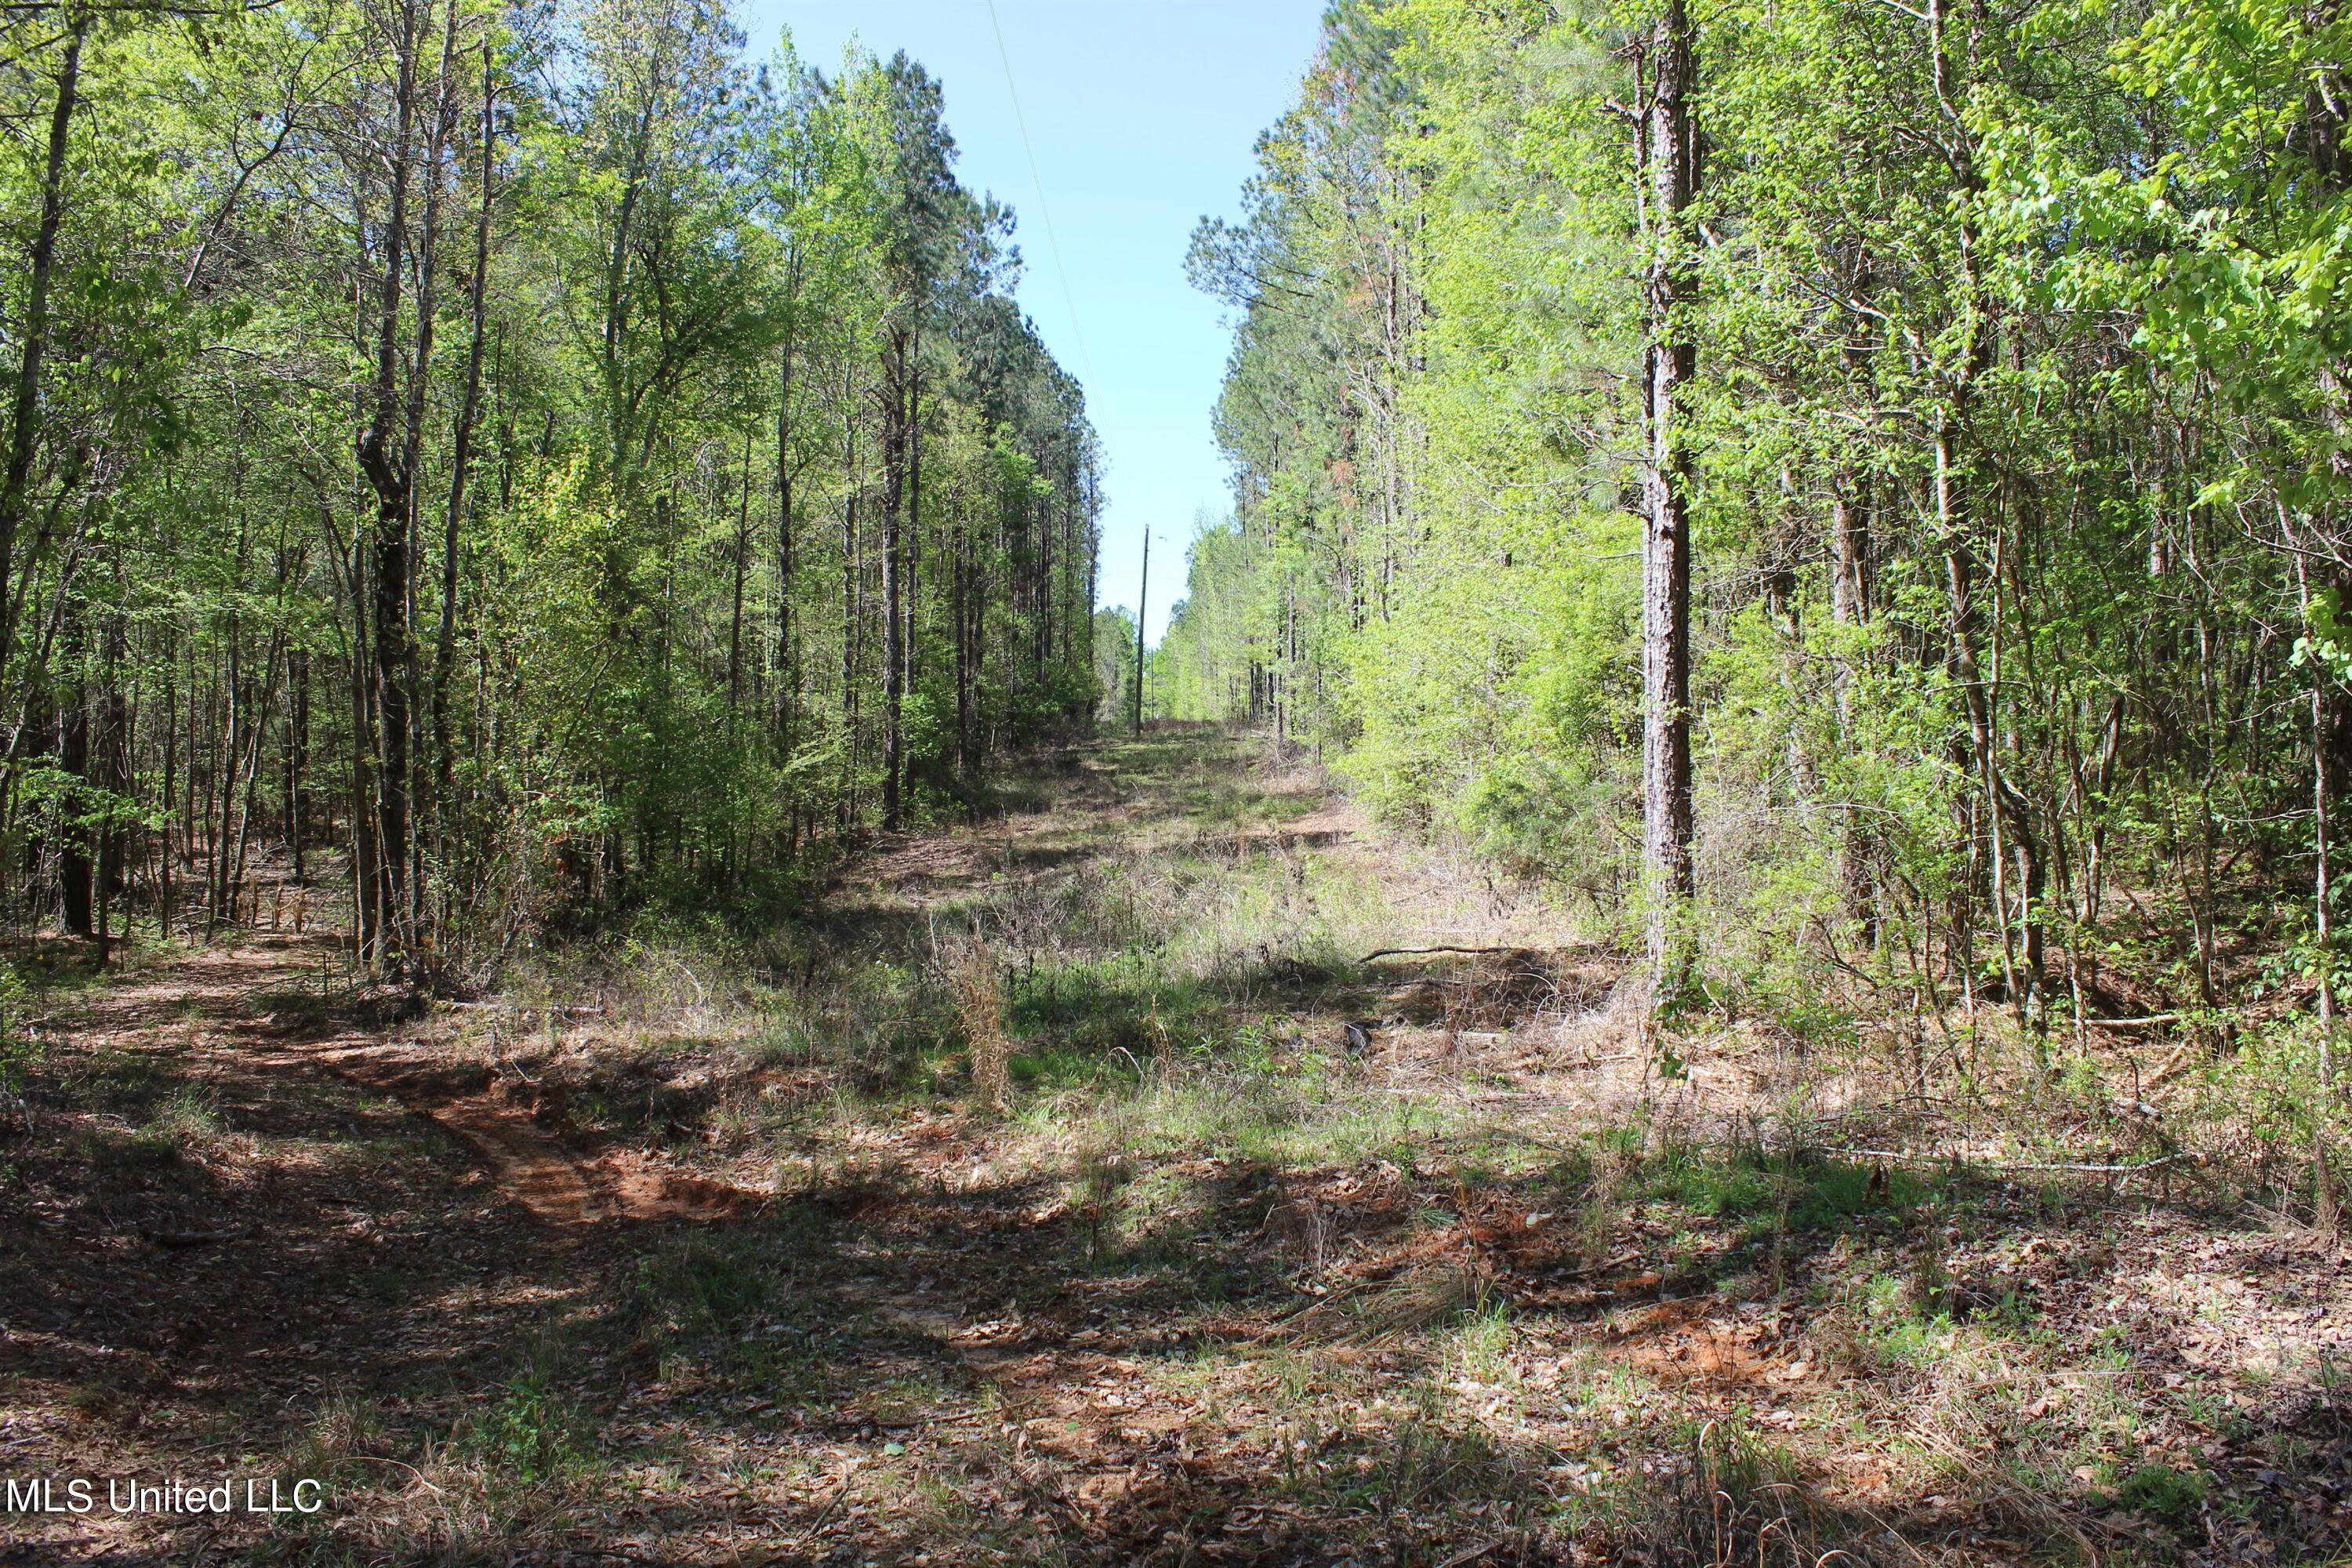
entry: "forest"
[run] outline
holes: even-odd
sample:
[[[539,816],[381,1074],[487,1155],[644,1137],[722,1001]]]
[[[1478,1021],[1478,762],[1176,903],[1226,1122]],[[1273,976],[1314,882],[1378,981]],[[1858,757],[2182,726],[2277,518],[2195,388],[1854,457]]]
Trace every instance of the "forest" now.
[[[16,915],[106,942],[137,928],[207,934],[252,917],[263,852],[335,858],[315,903],[335,902],[367,972],[464,979],[531,937],[654,902],[778,900],[855,834],[971,796],[984,757],[1088,713],[1098,456],[1076,386],[1009,297],[1020,263],[1010,210],[958,184],[938,84],[909,59],[854,58],[832,78],[784,53],[755,68],[721,5],[625,3],[552,19],[406,0],[400,6],[39,7],[11,15],[10,204],[25,215],[24,268],[8,285],[11,406],[0,505],[0,670],[11,737],[1,790]]]
[[[2336,987],[2330,826],[2352,762],[2339,616],[2347,578],[2347,267],[2352,262],[2351,24],[2332,5],[1820,3],[1608,8],[1401,0],[1336,6],[1297,106],[1264,135],[1240,221],[1203,221],[1189,265],[1238,325],[1215,428],[1236,469],[1236,507],[1194,542],[1187,602],[1154,660],[1158,711],[1246,719],[1327,759],[1382,815],[1466,839],[1645,937],[1661,1005],[1709,977],[1790,997],[1823,986],[1930,1008],[2001,1006],[2038,1037],[2067,1037],[2152,996],[2234,1031],[2266,992],[2259,1049],[2295,1080],[2325,1074]],[[2333,1097],[2295,1097],[2306,1137],[2335,1131]]]
[[[0,1564],[1156,1565],[1285,1568],[2205,1568],[2352,1561],[2344,831],[2352,766],[2352,15],[2331,0],[1337,0],[1228,202],[1157,261],[1231,337],[1203,427],[1231,486],[1180,552],[1144,534],[1136,604],[1105,569],[1129,522],[1121,354],[1083,387],[1024,303],[1029,244],[1087,262],[985,189],[947,113],[981,101],[892,44],[822,58],[725,0],[25,0],[0,9]],[[1043,211],[1046,184],[1008,45],[1055,35],[1039,128],[1177,99],[1229,106],[1231,83],[1152,79],[1110,17],[995,0],[973,11]],[[1062,216],[1139,230],[1137,193],[1192,177],[1166,135]],[[1152,17],[1243,52],[1255,8],[1206,1]],[[880,42],[929,13],[877,0],[858,20]],[[176,1478],[232,1504],[139,1504]]]

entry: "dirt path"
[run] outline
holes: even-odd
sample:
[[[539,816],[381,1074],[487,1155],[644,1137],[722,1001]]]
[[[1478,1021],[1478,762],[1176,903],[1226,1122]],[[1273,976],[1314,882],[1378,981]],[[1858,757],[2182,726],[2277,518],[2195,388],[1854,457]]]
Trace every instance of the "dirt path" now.
[[[0,1517],[0,1563],[424,1563],[938,1568],[1030,1563],[1314,1568],[1783,1560],[1964,1565],[2079,1561],[2161,1539],[2149,1562],[2319,1561],[2352,1536],[2352,1436],[2329,1392],[2352,1289],[2327,1261],[2160,1192],[2036,1189],[1778,1156],[1722,1131],[1781,1103],[1844,1107],[1870,1089],[1744,1024],[1691,1046],[1685,1079],[1661,1086],[1614,1010],[1623,963],[1474,871],[1383,837],[1307,779],[1223,738],[1155,735],[1044,759],[1001,817],[874,843],[803,921],[721,951],[653,947],[535,976],[513,997],[417,1015],[335,985],[331,946],[264,935],[196,952],[139,953],[104,983],[47,996],[21,1109],[0,1102],[0,1475],[317,1477],[334,1500],[316,1521]],[[975,1102],[955,942],[992,963],[1013,1093],[1003,1115]]]
[[[310,1005],[311,990],[342,961],[328,940],[267,938],[244,945],[195,953],[152,976],[118,987],[88,1020],[97,1042],[215,1064],[216,1070],[328,1072],[363,1090],[387,1098],[450,1135],[478,1162],[500,1193],[546,1226],[565,1229],[607,1221],[710,1221],[742,1217],[765,1206],[769,1195],[700,1177],[648,1170],[624,1152],[589,1154],[566,1131],[560,1104],[540,1094],[525,1072],[452,1046],[447,1028],[398,1017],[411,1008],[406,999],[389,993]]]
[[[690,999],[557,1029],[497,1002],[403,1017],[394,998],[339,991],[329,944],[268,937],[180,957],[58,1009],[77,1059],[184,1079],[169,1094],[56,1096],[50,1234],[80,1236],[87,1258],[10,1322],[29,1373],[0,1415],[0,1440],[97,1467],[157,1465],[215,1433],[332,1471],[346,1500],[328,1536],[405,1542],[383,1561],[578,1551],[583,1563],[912,1562],[1140,1561],[1180,1541],[1173,1561],[1317,1562],[1315,1510],[1265,1490],[1308,1426],[1394,1461],[1370,1403],[1450,1363],[1445,1339],[1499,1288],[1591,1316],[1657,1297],[1661,1275],[1640,1258],[1581,1258],[1571,1230],[1534,1231],[1540,1195],[1462,1190],[1404,1134],[1423,1116],[1423,1144],[1561,1113],[1561,1071],[1591,1089],[1620,1069],[1569,1061],[1532,1022],[1606,1003],[1611,966],[1495,910],[1496,896],[1371,842],[1360,814],[1301,780],[1259,781],[1223,743],[1158,739],[1043,761],[1032,811],[875,844],[829,892],[806,949],[762,967],[798,977],[790,999],[744,1001],[741,981],[685,953],[639,962],[637,975],[683,973]],[[977,930],[993,945],[1008,1021],[1030,1040],[1024,1103],[1068,1109],[1025,1121],[974,1113],[935,970],[940,937]],[[782,1006],[821,1057],[747,1053],[724,1008]],[[1411,1488],[1381,1505],[1388,1530],[1476,1547]],[[92,1175],[69,1147],[94,1135],[154,1152],[155,1169]],[[684,1519],[748,1550],[643,1546],[647,1521]],[[599,1474],[646,1477],[606,1497],[548,1488],[593,1454]],[[1179,1068],[1178,1050],[1253,1053],[1249,1077]],[[349,1427],[339,1389],[387,1402],[379,1435]],[[275,1436],[257,1440],[245,1365],[259,1354]],[[1354,961],[1377,947],[1451,941],[1487,952]],[[1474,1489],[1494,1498],[1525,1482],[1513,1457]],[[142,1342],[133,1378],[108,1360],[127,1331]],[[120,1527],[82,1556],[158,1538]],[[1298,1071],[1335,1075],[1311,1098],[1293,1086]]]
[[[362,1039],[303,1044],[293,1052],[367,1089],[389,1095],[454,1136],[478,1157],[500,1191],[547,1226],[567,1229],[608,1221],[719,1221],[743,1218],[768,1205],[768,1196],[719,1181],[644,1169],[622,1154],[586,1157],[544,1124],[551,1118],[526,1079],[420,1059],[416,1044]]]

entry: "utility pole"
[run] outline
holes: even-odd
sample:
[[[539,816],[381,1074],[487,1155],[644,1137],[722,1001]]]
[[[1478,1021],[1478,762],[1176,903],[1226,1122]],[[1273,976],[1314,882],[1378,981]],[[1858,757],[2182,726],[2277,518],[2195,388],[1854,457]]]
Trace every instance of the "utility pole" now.
[[[1134,687],[1133,731],[1139,737],[1142,731],[1145,643],[1144,624],[1144,607],[1148,593],[1150,533],[1147,529],[1143,544],[1142,565],[1137,616],[1136,663]]]

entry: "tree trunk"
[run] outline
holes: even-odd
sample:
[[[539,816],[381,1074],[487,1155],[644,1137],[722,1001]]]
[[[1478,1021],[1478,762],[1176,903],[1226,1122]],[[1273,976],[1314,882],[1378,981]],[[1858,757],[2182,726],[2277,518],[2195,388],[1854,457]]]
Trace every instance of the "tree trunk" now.
[[[69,934],[85,939],[93,938],[92,863],[88,820],[93,803],[86,785],[91,773],[89,696],[79,677],[84,650],[71,646],[67,655],[77,666],[74,679],[64,693],[58,710],[58,758],[60,770],[86,784],[67,794],[62,802],[64,819],[58,837],[59,904],[61,926]]]
[[[9,609],[0,619],[0,670],[5,670],[13,647],[16,606],[23,601],[21,594],[8,591],[17,537],[29,509],[27,493],[42,423],[42,373],[49,338],[48,306],[57,238],[62,222],[66,158],[78,97],[81,47],[91,18],[79,10],[70,16],[46,148],[40,213],[29,255],[29,274],[21,319],[15,331],[18,358],[5,470],[0,470],[0,603]]]
[[[2340,1222],[2336,1184],[2332,1172],[2325,1111],[2332,1110],[2336,1074],[2334,1050],[2337,1005],[2333,969],[2333,804],[2352,769],[2352,727],[2333,689],[2335,674],[2323,660],[2313,660],[2311,713],[2314,747],[2313,794],[2315,818],[2315,859],[2313,876],[2314,946],[2316,951],[2316,1000],[2320,1027],[2318,1073],[2324,1114],[2315,1132],[2313,1153],[2315,1215],[2322,1228],[2333,1232]],[[2307,558],[2299,550],[2294,556],[2298,590],[2306,626],[2311,625],[2313,598]]]
[[[158,940],[168,940],[172,930],[173,909],[172,815],[175,798],[177,760],[179,749],[177,724],[179,700],[175,654],[167,639],[162,662],[163,677],[161,802],[162,807],[156,874]]]
[[[1833,489],[1831,517],[1832,614],[1833,624],[1851,630],[1867,625],[1870,614],[1867,576],[1869,524],[1864,502],[1848,478],[1841,476]],[[1846,914],[1863,926],[1865,944],[1874,946],[1876,938],[1864,827],[1858,810],[1849,805],[1840,826],[1835,880]],[[1839,742],[1849,752],[1857,742],[1858,674],[1852,655],[1841,653],[1836,685],[1836,721]]]
[[[791,404],[794,344],[789,336],[782,350],[776,430],[777,463],[777,620],[776,624],[777,719],[780,752],[788,762],[796,743],[795,729],[800,678],[793,611],[793,471],[791,460]]]
[[[848,411],[844,421],[844,497],[842,574],[843,613],[841,712],[844,773],[838,808],[838,824],[845,833],[856,822],[858,730],[857,678],[860,611],[858,584],[861,564],[857,510],[859,482],[856,450],[856,398],[852,368],[845,362],[843,408]]]
[[[349,657],[351,753],[349,766],[354,942],[356,959],[364,963],[383,945],[383,909],[373,815],[373,791],[370,765],[373,707],[370,699],[373,684],[368,666],[368,632],[363,520],[355,519],[348,575],[353,628]]]
[[[1145,637],[1144,625],[1145,607],[1148,598],[1148,580],[1150,536],[1148,527],[1144,537],[1139,577],[1135,658],[1133,716],[1134,733],[1140,737],[1143,722]]]
[[[744,590],[750,544],[749,508],[752,484],[752,428],[747,424],[746,427],[738,527],[733,547],[732,599],[727,676],[728,709],[731,727],[739,704],[741,671]]]
[[[495,190],[495,89],[489,44],[483,44],[482,102],[479,127],[482,163],[474,262],[469,296],[470,332],[465,385],[452,438],[450,491],[444,530],[440,610],[432,687],[432,710],[436,787],[434,805],[436,821],[446,817],[454,768],[455,746],[449,732],[448,699],[454,655],[460,525],[466,504],[474,431],[478,413],[485,338],[486,279]]]
[[[1678,397],[1696,370],[1696,349],[1687,318],[1695,290],[1686,216],[1697,183],[1694,94],[1696,82],[1694,30],[1682,0],[1668,0],[1655,25],[1650,55],[1654,72],[1645,133],[1652,234],[1645,287],[1650,341],[1647,348],[1648,456],[1643,475],[1644,875],[1649,908],[1648,944],[1654,1008],[1670,1008],[1687,984],[1693,960],[1688,907],[1695,891],[1693,784],[1688,704],[1690,562],[1689,510],[1694,464],[1678,421]]]
[[[304,837],[306,827],[302,795],[310,745],[310,656],[309,648],[298,646],[289,651],[289,709],[285,757],[286,775],[285,837],[292,861],[293,881],[298,888],[305,884]]]
[[[973,634],[971,626],[972,569],[968,525],[961,510],[957,509],[951,547],[950,610],[954,631],[956,703],[956,754],[959,772],[967,781],[973,770],[971,709],[972,650]]]
[[[125,832],[119,812],[129,803],[134,781],[131,767],[131,707],[121,688],[121,671],[126,654],[127,632],[120,610],[110,612],[101,657],[102,679],[93,711],[92,783],[104,797],[105,815],[96,828],[97,861],[95,879],[96,935],[102,944],[110,936],[109,902],[126,889]]]
[[[404,441],[394,447],[402,370],[399,336],[415,100],[415,64],[418,30],[415,0],[405,0],[399,12],[394,95],[395,132],[389,170],[388,210],[384,223],[371,418],[358,446],[359,461],[378,500],[373,534],[374,718],[378,769],[374,791],[373,887],[365,901],[376,907],[377,925],[361,956],[371,964],[382,962],[400,944],[405,899],[409,826],[409,695],[404,676],[410,661],[409,544],[413,471]],[[430,312],[420,299],[418,333],[429,347]],[[421,358],[410,374],[421,392],[425,368]],[[429,247],[420,275],[428,281],[433,275]]]
[[[896,833],[901,826],[902,714],[904,675],[901,560],[903,509],[907,498],[908,333],[903,329],[892,329],[888,348],[884,431],[884,533],[881,562],[884,626],[883,651],[884,713],[882,803],[882,830]]]
[[[905,590],[906,614],[903,688],[912,691],[919,671],[919,647],[916,632],[920,603],[919,576],[921,548],[921,455],[919,329],[910,333],[907,371],[907,438],[908,447],[907,552]]]

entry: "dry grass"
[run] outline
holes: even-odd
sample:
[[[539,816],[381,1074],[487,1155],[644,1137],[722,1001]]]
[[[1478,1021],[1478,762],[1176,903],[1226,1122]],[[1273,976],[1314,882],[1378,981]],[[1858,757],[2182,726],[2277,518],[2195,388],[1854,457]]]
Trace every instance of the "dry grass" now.
[[[149,1027],[142,1060],[205,1063],[204,1082],[133,1080],[90,1053],[29,1087],[37,1132],[2,1148],[48,1269],[0,1267],[32,1372],[0,1393],[37,1458],[165,1465],[197,1440],[175,1408],[202,1411],[205,1436],[334,1477],[340,1503],[305,1536],[223,1538],[222,1562],[604,1561],[659,1537],[681,1564],[762,1552],[814,1563],[1634,1563],[1679,1568],[2199,1563],[2326,1561],[2347,1540],[2336,1488],[2347,1479],[2325,1329],[2352,1300],[2327,1261],[2225,1205],[2220,1168],[2160,1179],[2010,1170],[2061,1149],[2140,1152],[2190,1134],[2122,1106],[2125,1056],[2055,1064],[1999,1022],[1783,1009],[1727,991],[1675,1043],[1688,1076],[1659,1078],[1618,958],[1559,912],[1453,856],[1382,837],[1300,775],[1267,782],[1240,746],[1158,736],[1103,749],[1064,780],[1060,810],[899,845],[835,891],[825,933],[766,944],[673,937],[541,961],[508,993],[414,1026],[402,1049],[438,1071],[465,1068],[589,1169],[775,1191],[773,1205],[544,1233],[389,1092],[324,1101],[270,1036],[241,1056],[231,1001]],[[173,1187],[270,1235],[270,1251],[137,1259],[95,1215],[141,1214]],[[162,1303],[136,1342],[77,1301]],[[229,1377],[278,1376],[260,1405],[230,1407]],[[1376,946],[1496,948],[1362,962]]]
[[[986,942],[972,937],[959,942],[944,959],[965,1044],[971,1081],[975,1100],[991,1113],[1002,1115],[1009,1106],[1011,1095],[1010,1062],[1013,1045],[1005,1026],[1003,998],[997,955]]]

